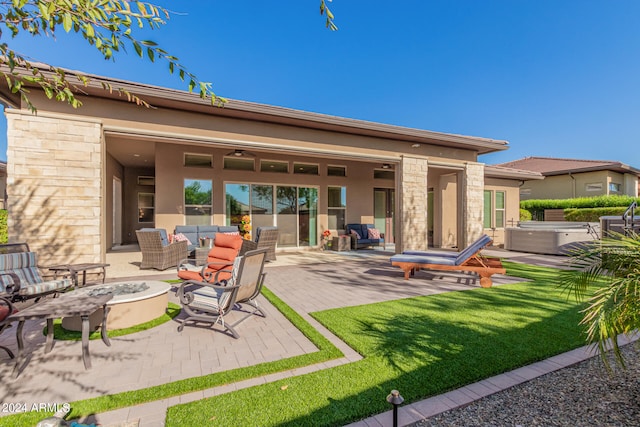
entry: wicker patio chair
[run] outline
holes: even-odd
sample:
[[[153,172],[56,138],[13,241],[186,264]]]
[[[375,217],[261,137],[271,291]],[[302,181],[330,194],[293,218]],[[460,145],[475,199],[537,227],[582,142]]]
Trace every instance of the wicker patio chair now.
[[[165,270],[171,267],[176,267],[181,260],[187,258],[188,245],[186,241],[179,241],[170,243],[166,240],[166,230],[152,229],[144,230],[137,230],[136,234],[142,255],[142,259],[140,269],[150,269]],[[162,233],[164,230],[164,238]]]
[[[255,241],[258,249],[265,248],[267,249],[267,254],[266,261],[271,261],[276,260],[276,246],[278,238],[278,228],[271,226],[265,226],[256,228],[256,237]]]
[[[187,316],[178,327],[178,331],[182,331],[186,323],[206,323],[214,326],[219,323],[237,339],[239,335],[235,328],[240,323],[254,314],[260,313],[263,317],[267,317],[263,310],[259,308],[255,299],[260,292],[266,274],[263,271],[267,249],[258,249],[237,257],[234,262],[231,273],[231,277],[227,280],[217,281],[213,283],[190,280],[183,282],[176,293]],[[235,308],[240,309],[243,303],[251,305],[254,309],[250,311],[243,310],[246,314],[233,323],[226,322],[224,317]],[[219,275],[222,271],[215,273]]]

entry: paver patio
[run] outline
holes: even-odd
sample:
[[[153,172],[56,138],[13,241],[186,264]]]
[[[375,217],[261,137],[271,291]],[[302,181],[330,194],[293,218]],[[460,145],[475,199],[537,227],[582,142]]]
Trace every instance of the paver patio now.
[[[80,342],[57,341],[52,353],[44,354],[43,322],[30,322],[25,327],[26,349],[32,356],[17,380],[10,380],[14,364],[4,353],[0,354],[0,374],[3,379],[0,401],[25,402],[29,406],[33,403],[62,403],[142,388],[276,360],[316,351],[315,347],[272,306],[261,295],[258,300],[268,314],[267,319],[255,315],[239,326],[240,339],[234,339],[217,327],[213,332],[209,328],[187,327],[181,333],[177,332],[179,315],[176,319],[146,331],[111,339],[111,347],[104,346],[100,340],[93,342],[90,347],[93,369],[84,371],[81,359]],[[356,360],[361,358],[307,314],[314,311],[478,287],[477,276],[457,273],[422,272],[410,281],[404,281],[402,271],[390,265],[388,251],[359,251],[355,253],[316,253],[279,255],[275,263],[268,264],[266,286],[343,351],[345,357],[339,360],[234,384],[97,415],[86,421],[97,422],[107,426],[128,420],[140,419],[140,425],[162,425],[166,407],[231,390]],[[15,349],[15,325],[0,336],[0,343]],[[170,269],[164,273],[151,273],[147,279],[176,278]],[[515,280],[504,276],[495,276],[495,286]],[[535,257],[540,261],[552,264],[559,261],[558,257]],[[111,277],[108,272],[107,281],[121,281],[123,277]],[[137,280],[145,279],[143,270]],[[170,292],[170,300],[177,301]]]

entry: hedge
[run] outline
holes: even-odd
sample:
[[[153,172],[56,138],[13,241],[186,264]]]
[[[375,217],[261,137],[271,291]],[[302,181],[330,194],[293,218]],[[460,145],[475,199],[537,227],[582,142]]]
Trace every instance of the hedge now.
[[[640,198],[636,198],[631,196],[613,195],[607,196],[585,197],[566,199],[547,199],[525,200],[520,202],[520,208],[529,211],[534,219],[543,221],[545,209],[565,209],[565,219],[568,221],[583,221],[598,222],[600,216],[611,215],[622,215],[627,208],[635,201],[640,203]],[[585,210],[585,212],[575,212],[578,210]]]
[[[7,210],[2,209],[4,210],[0,210],[0,244],[9,242],[8,241],[8,237],[7,218]]]

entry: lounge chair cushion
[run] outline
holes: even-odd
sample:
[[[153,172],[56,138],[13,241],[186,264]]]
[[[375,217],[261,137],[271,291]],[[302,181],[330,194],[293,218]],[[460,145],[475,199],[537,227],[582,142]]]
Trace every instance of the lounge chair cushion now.
[[[72,285],[71,279],[64,279],[45,281],[41,278],[37,263],[37,256],[35,252],[20,252],[18,253],[1,254],[0,259],[0,272],[10,272],[16,275],[20,282],[20,288],[17,294],[23,296],[29,296],[47,293],[67,288]],[[0,274],[0,293],[7,292],[7,287],[14,284],[13,278],[7,274]]]
[[[217,276],[217,280],[228,280],[231,276],[231,266],[238,255],[241,247],[243,239],[238,235],[225,234],[222,232],[218,232],[214,240],[214,247],[210,250],[206,261],[208,266],[204,272],[212,275],[210,279],[216,279],[215,272],[221,272]],[[200,274],[202,270],[195,271],[191,269],[179,269],[178,276],[184,280],[190,280],[203,281],[204,279]],[[221,270],[229,270],[227,271],[220,271]]]
[[[444,257],[433,255],[418,255],[400,254],[396,254],[391,257],[391,262],[400,262],[415,263],[426,264],[449,265],[456,265],[456,259],[451,257],[445,256]]]

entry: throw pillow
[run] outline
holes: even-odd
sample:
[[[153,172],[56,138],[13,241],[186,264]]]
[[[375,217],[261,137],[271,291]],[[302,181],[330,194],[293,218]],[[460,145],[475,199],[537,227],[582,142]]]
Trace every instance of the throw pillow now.
[[[357,231],[353,230],[352,231],[351,229],[350,234],[355,236],[357,240],[358,239],[361,239],[361,237]]]
[[[176,233],[174,237],[174,241],[178,242],[179,241],[186,241],[188,245],[190,245],[192,244],[188,238],[182,233]]]
[[[368,238],[371,239],[379,239],[381,238],[381,234],[379,230],[374,228],[369,228],[368,231]]]

